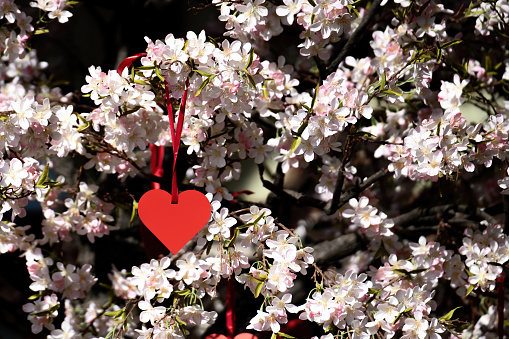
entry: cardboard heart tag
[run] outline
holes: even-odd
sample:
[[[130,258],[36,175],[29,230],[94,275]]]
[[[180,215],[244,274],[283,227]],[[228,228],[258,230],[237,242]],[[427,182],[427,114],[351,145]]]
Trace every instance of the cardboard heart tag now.
[[[242,333],[235,336],[234,339],[258,339],[258,337],[253,334],[249,333]],[[207,339],[227,339],[229,338],[225,336],[220,334],[211,334],[204,338]]]
[[[174,254],[175,254],[194,236],[203,228],[210,218],[211,210],[211,206],[209,201],[204,194],[198,191],[190,190],[182,192],[178,196],[178,204],[171,204],[171,194],[161,189],[153,189],[144,194],[141,198],[138,204],[138,212],[141,220],[150,231]]]

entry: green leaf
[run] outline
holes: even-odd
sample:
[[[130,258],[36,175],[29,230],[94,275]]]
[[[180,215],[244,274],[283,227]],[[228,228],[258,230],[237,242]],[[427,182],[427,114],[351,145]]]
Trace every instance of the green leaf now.
[[[210,252],[213,244],[213,241],[209,241],[211,242],[208,242],[206,252],[207,256]]]
[[[311,105],[311,109],[313,109],[316,101],[319,90],[319,84],[317,84],[315,88],[314,94],[312,100]]]
[[[214,44],[216,48],[219,48],[219,45],[216,39],[210,36],[207,36],[210,41],[210,42]]]
[[[262,279],[258,278],[257,278],[253,276],[252,279],[258,281],[259,283],[263,283],[266,279],[267,278],[260,278]]]
[[[484,67],[487,72],[492,70],[492,63],[491,58],[489,54],[486,54],[485,57],[485,67]]]
[[[58,188],[63,187],[67,184],[63,183],[49,179],[45,182],[45,186],[46,185],[51,188]]]
[[[386,83],[386,74],[385,70],[384,70],[381,81],[380,82],[380,90],[384,90]]]
[[[440,50],[441,49],[447,48],[453,45],[461,43],[463,41],[460,39],[456,40],[455,40],[447,42],[439,46]]]
[[[28,299],[29,300],[35,300],[39,298],[40,297],[42,296],[39,294],[33,294],[35,295],[31,295]]]
[[[269,100],[267,88],[265,85],[263,85],[262,90],[263,97],[268,101]]]
[[[57,304],[55,305],[49,309],[44,311],[35,313],[34,313],[29,314],[33,316],[38,316],[38,317],[50,315],[54,312],[60,308],[60,304]]]
[[[296,337],[292,336],[291,335],[280,332],[278,332],[277,335],[283,337],[283,338],[296,339]]]
[[[49,32],[49,29],[38,29],[36,30],[35,30],[34,34],[37,35],[44,34]]]
[[[137,67],[136,70],[151,70],[155,69],[155,66],[139,66],[141,67]]]
[[[442,49],[439,48],[437,52],[436,62],[439,63],[441,61],[443,53],[442,55]]]
[[[106,289],[111,290],[112,288],[113,287],[104,283],[100,282],[98,285],[101,287],[105,288]]]
[[[179,318],[181,317],[176,317],[175,320],[176,318],[176,322],[183,326],[185,326],[188,324]]]
[[[177,325],[182,333],[182,335],[185,337],[183,338],[187,338],[186,330],[184,325],[182,325],[182,323],[177,321]]]
[[[214,75],[214,74],[209,73],[196,69],[192,70],[199,74],[206,77],[210,77]]]
[[[393,322],[392,325],[396,324],[399,319],[405,314],[409,312],[414,308],[410,307],[409,307],[399,314]]]
[[[240,230],[238,229],[236,229],[233,236],[228,243],[225,248],[227,248],[232,247],[236,240],[239,234]]]
[[[394,272],[400,276],[405,277],[409,276],[409,272],[403,269],[393,269]]]
[[[45,183],[48,177],[49,169],[49,164],[46,164],[46,165],[38,180],[36,184],[36,187],[44,188],[47,186],[43,183]]]
[[[133,197],[133,201],[132,212],[130,222],[132,223],[134,220],[136,216],[138,208],[138,203]]]
[[[349,12],[351,15],[355,15],[356,18],[359,18],[360,17],[360,13],[358,11],[355,7],[351,5],[347,5],[347,8]]]
[[[381,289],[378,289],[368,288],[368,294],[371,294],[375,296],[380,295],[381,291]]]
[[[254,89],[256,89],[256,84],[253,77],[247,70],[243,70],[243,71],[247,77],[249,81],[249,82],[253,88]]]
[[[85,124],[78,126],[79,127],[75,130],[78,132],[80,132],[87,129],[89,126],[90,128],[90,121],[87,121]]]
[[[467,296],[474,290],[477,285],[472,285],[474,284],[470,285],[470,287],[469,287],[465,296]]]
[[[212,79],[215,76],[213,75],[211,76],[210,76],[203,81],[195,95],[195,97],[198,96],[205,87]]]
[[[122,315],[125,311],[125,308],[115,311],[108,312],[104,313],[105,316],[112,317],[116,319],[122,316]]]
[[[290,155],[292,155],[297,148],[301,143],[302,139],[300,136],[297,136],[292,142],[290,151]]]
[[[244,68],[244,69],[246,72],[248,68],[252,65],[254,57],[254,49],[253,47],[250,51],[247,63],[245,67]]]
[[[174,290],[172,293],[176,295],[183,296],[188,295],[191,291],[188,289],[184,289],[186,290],[176,291]]]
[[[260,294],[262,290],[263,286],[263,282],[259,282],[256,286],[255,288],[254,295],[255,299],[256,297],[257,299]]]
[[[277,339],[277,334],[276,333],[272,333],[271,338],[272,339]]]
[[[156,67],[155,69],[157,77],[164,83],[165,82],[165,78],[162,75],[159,69],[159,68]]]
[[[376,138],[376,136],[366,131],[361,131],[353,133],[353,135],[358,136],[362,136],[367,137]]]
[[[392,95],[400,96],[403,94],[401,93],[391,89],[386,89],[380,92],[382,93]]]
[[[136,84],[144,85],[146,86],[150,86],[150,83],[147,82],[142,80],[136,79],[133,82]]]
[[[455,308],[450,311],[445,315],[441,317],[440,316],[440,320],[444,321],[448,321],[452,318],[453,314],[455,311],[456,310],[462,307],[463,306],[459,306]]]
[[[335,328],[333,324],[329,324],[324,330],[325,333],[329,333],[333,331],[334,331]]]
[[[421,55],[417,58],[416,57],[416,62],[420,62],[422,63],[430,60],[434,58],[428,53],[425,53]]]
[[[254,228],[256,232],[258,231],[257,226],[259,221],[265,216],[265,212],[263,213],[255,219],[253,223],[252,223],[254,226]]]

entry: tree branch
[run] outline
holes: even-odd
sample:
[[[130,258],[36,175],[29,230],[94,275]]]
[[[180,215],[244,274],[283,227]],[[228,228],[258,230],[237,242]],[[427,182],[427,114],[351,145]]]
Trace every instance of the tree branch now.
[[[509,230],[509,195],[503,194],[503,202],[504,220],[504,233],[507,234],[508,234]]]
[[[418,222],[425,220],[430,223],[434,221],[437,222],[439,216],[445,219],[452,219],[457,212],[473,216],[480,220],[485,220],[492,224],[498,223],[495,218],[479,208],[475,208],[465,205],[446,204],[448,205],[435,206],[430,208],[419,207],[409,212],[393,218],[395,225],[399,225],[401,227],[406,227]]]
[[[348,191],[342,194],[339,202],[338,209],[345,204],[351,199],[358,196],[362,192],[376,182],[386,176],[390,173],[388,169],[384,168],[379,170],[369,177],[365,179],[362,183]]]
[[[355,233],[348,233],[350,234],[343,235],[335,239],[328,241],[324,241],[314,245],[310,245],[314,248],[313,256],[317,265],[322,265],[333,262],[352,254],[364,247],[364,244],[361,238]]]
[[[302,206],[304,205],[316,207],[322,209],[325,204],[323,201],[307,196],[302,193],[291,190],[278,187],[277,185],[263,178],[264,168],[262,164],[258,165],[259,170],[260,178],[264,187],[274,193],[281,198],[286,200],[298,206]]]
[[[344,181],[344,172],[340,169],[338,173],[338,180],[333,194],[333,198],[328,202],[323,201],[306,195],[302,193],[292,190],[281,188],[275,184],[263,178],[264,168],[262,164],[258,164],[260,179],[262,182],[263,186],[281,198],[286,200],[298,206],[312,206],[323,210],[330,215],[336,212],[341,207],[347,203],[350,199],[356,197],[371,185],[385,176],[389,173],[388,169],[382,169],[378,171],[371,176],[367,178],[361,183],[346,192],[342,192],[342,184]]]
[[[361,183],[346,192],[341,193],[339,186],[340,180],[344,181],[344,173],[340,170],[338,174],[338,180],[336,186],[335,190],[333,194],[333,198],[327,203],[324,209],[326,213],[330,215],[334,213],[341,207],[347,203],[352,198],[356,197],[366,189],[377,181],[389,174],[388,168],[383,168],[385,169],[381,169],[366,179]],[[339,178],[339,173],[341,173],[343,178]],[[336,195],[340,193],[340,197]]]
[[[342,190],[344,183],[344,170],[342,165],[341,167],[338,171],[338,176],[332,198],[327,204],[325,207],[325,212],[329,215],[333,214],[339,207],[339,202],[342,194]]]

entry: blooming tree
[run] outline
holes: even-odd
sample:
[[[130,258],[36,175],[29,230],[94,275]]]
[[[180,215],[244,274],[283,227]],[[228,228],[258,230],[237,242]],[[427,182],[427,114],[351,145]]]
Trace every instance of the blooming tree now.
[[[94,106],[79,105],[76,96],[52,85],[30,42],[34,35],[47,32],[48,23],[72,21],[73,1],[40,0],[29,3],[40,12],[36,21],[12,0],[0,2],[1,97],[0,132],[1,253],[16,252],[26,263],[32,295],[23,307],[33,333],[52,338],[178,338],[202,336],[221,314],[224,280],[236,281],[256,301],[253,309],[243,310],[251,319],[238,327],[255,332],[268,332],[271,338],[292,338],[285,330],[291,319],[314,324],[314,338],[501,338],[508,333],[509,304],[505,275],[509,258],[509,175],[506,153],[509,149],[509,73],[508,36],[509,2],[505,0],[477,1],[389,0],[213,0],[207,5],[218,9],[218,23],[225,26],[224,37],[213,39],[204,31],[178,36],[163,31],[159,37],[146,37],[146,49],[115,71],[92,65],[80,91]],[[118,270],[113,264],[107,281],[99,281],[90,262],[69,262],[59,249],[80,239],[91,243],[119,229],[118,207],[128,210],[135,224],[138,197],[130,192],[123,202],[101,191],[100,182],[86,182],[81,173],[113,174],[120,185],[135,177],[169,186],[172,180],[149,166],[155,150],[175,146],[188,155],[187,173],[178,187],[205,192],[212,207],[209,223],[180,251],[147,258],[146,263]],[[245,192],[231,192],[227,183],[238,180],[247,166],[257,166],[260,184],[272,192],[267,200],[253,203],[240,199]],[[51,175],[57,161],[80,159],[78,179]],[[23,225],[28,202],[39,204],[44,216],[40,225]],[[277,36],[299,43],[286,47],[300,54],[285,57],[272,45]],[[173,111],[184,119],[180,145],[172,138]],[[468,107],[477,109],[483,116],[477,120],[465,112]],[[289,187],[295,173],[301,177]]]

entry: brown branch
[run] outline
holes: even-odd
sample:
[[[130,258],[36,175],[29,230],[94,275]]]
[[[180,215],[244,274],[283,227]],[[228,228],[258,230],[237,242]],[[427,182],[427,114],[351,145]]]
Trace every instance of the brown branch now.
[[[507,234],[508,234],[509,230],[509,195],[504,194],[503,197],[503,201],[504,219],[504,233]]]
[[[341,200],[340,198],[338,209],[345,204],[351,199],[358,196],[366,189],[379,180],[386,176],[390,173],[388,169],[384,168],[374,173],[374,174],[367,178],[361,183],[350,190],[341,195]]]
[[[334,213],[351,199],[356,197],[360,195],[363,191],[369,187],[377,181],[381,179],[390,173],[387,168],[385,168],[378,171],[366,179],[361,183],[351,189],[347,191],[342,193],[340,197],[333,197],[326,205],[324,209],[326,213],[330,215]],[[336,187],[335,193],[339,186],[338,184]],[[341,169],[339,173],[343,173]]]
[[[263,178],[264,168],[262,164],[258,164],[260,179],[262,182],[263,186],[281,198],[286,200],[298,206],[302,206],[304,205],[316,207],[322,209],[325,204],[323,201],[310,197],[298,192],[291,190],[278,187],[277,185]]]
[[[366,189],[373,184],[390,173],[386,168],[380,170],[364,180],[364,181],[346,192],[342,192],[342,185],[338,185],[344,181],[344,175],[342,170],[338,170],[343,176],[338,178],[336,187],[331,200],[327,202],[311,197],[299,192],[292,190],[280,188],[273,183],[263,178],[264,168],[262,164],[258,165],[260,177],[263,186],[281,198],[298,206],[312,206],[323,210],[330,215],[336,212],[341,207],[347,203],[350,199],[356,197]]]
[[[123,151],[117,149],[107,142],[106,142],[102,136],[94,132],[86,130],[80,132],[95,138],[95,140],[91,138],[85,138],[88,142],[102,148],[97,152],[102,152],[110,154],[128,162],[131,165],[144,176],[151,181],[156,182],[160,184],[164,184],[171,185],[171,180],[156,176],[145,171],[132,159]],[[193,186],[180,183],[179,182],[179,186],[187,188],[196,188]]]
[[[349,234],[343,235],[335,239],[327,241],[324,241],[314,245],[310,245],[314,248],[313,255],[316,264],[320,265],[324,265],[328,263],[334,262],[340,259],[352,254],[361,249],[365,246],[361,238],[355,233],[351,233]]]
[[[339,202],[342,194],[342,190],[344,183],[344,177],[345,179],[344,173],[343,164],[340,169],[338,171],[338,176],[332,198],[326,205],[325,208],[325,212],[329,215],[330,215],[336,212],[339,208]]]
[[[485,220],[492,224],[498,223],[495,218],[479,208],[475,208],[465,205],[446,204],[448,205],[444,205],[431,207],[419,207],[409,212],[393,218],[395,225],[399,225],[401,227],[407,227],[426,218],[427,221],[431,222],[434,220],[438,222],[438,217],[446,219],[450,219],[454,217],[456,213],[463,213],[475,217],[480,220]]]

